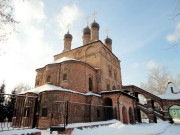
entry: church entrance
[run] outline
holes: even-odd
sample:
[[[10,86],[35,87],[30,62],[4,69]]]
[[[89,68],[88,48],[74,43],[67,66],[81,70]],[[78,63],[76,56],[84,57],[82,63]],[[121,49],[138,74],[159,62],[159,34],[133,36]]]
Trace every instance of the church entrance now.
[[[105,98],[104,103],[105,107],[104,111],[105,109],[105,120],[109,120],[113,119],[113,113],[112,100],[111,98]]]
[[[122,110],[123,122],[124,124],[128,124],[128,123],[127,110],[125,106],[123,106]]]
[[[130,124],[134,124],[134,116],[132,108],[130,106],[129,111],[129,120]]]

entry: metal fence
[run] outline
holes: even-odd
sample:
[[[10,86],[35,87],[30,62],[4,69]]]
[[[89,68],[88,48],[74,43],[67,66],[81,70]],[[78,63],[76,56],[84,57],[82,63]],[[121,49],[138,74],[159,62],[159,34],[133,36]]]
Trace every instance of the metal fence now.
[[[0,94],[0,131],[10,130],[17,129],[32,128],[38,125],[37,124],[37,123],[39,116],[38,117],[41,108],[37,108],[41,106],[38,102],[38,100],[37,96],[24,95],[6,94]],[[111,106],[96,105],[66,101],[54,101],[51,105],[52,110],[51,114],[51,126],[61,125],[65,127],[67,124],[88,122],[101,121],[107,120],[115,118],[113,107]],[[46,112],[46,110],[43,111]]]
[[[112,106],[95,105],[89,104],[79,103],[67,101],[55,101],[53,104],[53,109],[51,123],[52,126],[59,125],[61,125],[65,127],[67,124],[78,123],[90,122],[99,121],[109,120],[115,118]]]
[[[33,126],[34,116],[35,104],[37,97],[33,96],[18,95],[12,94],[4,94],[0,93],[0,131],[11,130],[15,129],[32,128]]]

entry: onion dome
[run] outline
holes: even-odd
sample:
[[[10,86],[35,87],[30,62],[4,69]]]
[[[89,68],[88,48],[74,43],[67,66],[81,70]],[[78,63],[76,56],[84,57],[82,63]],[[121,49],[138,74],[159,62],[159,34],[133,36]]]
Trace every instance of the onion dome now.
[[[64,35],[64,39],[68,38],[72,39],[73,38],[71,34],[70,35],[69,31]]]
[[[100,27],[98,23],[94,20],[95,21],[91,24],[91,28],[93,28],[93,27],[98,29],[98,31]]]
[[[83,34],[90,34],[91,32],[89,26],[85,27],[83,30]]]
[[[108,37],[104,40],[105,42],[105,44],[108,44],[112,45],[112,39],[107,36]]]

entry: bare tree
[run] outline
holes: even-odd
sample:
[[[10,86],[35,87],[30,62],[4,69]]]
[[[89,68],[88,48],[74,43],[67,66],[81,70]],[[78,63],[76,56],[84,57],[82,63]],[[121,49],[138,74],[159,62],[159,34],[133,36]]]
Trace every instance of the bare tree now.
[[[1,56],[4,52],[3,51],[4,43],[6,43],[9,37],[12,33],[13,32],[15,31],[15,26],[18,22],[14,19],[13,10],[14,9],[13,6],[15,4],[13,4],[15,0],[0,0],[0,54]]]
[[[171,36],[175,39],[173,39],[173,43],[170,48],[173,47],[180,45],[180,34],[179,36],[180,32],[180,28],[179,27],[180,23],[179,18],[180,20],[180,0],[177,0],[176,6],[173,11],[171,15],[170,16],[170,20],[176,23],[176,28],[174,34]]]
[[[178,89],[180,90],[180,74],[178,74],[175,79],[173,79],[174,84],[177,88]]]
[[[177,2],[176,7],[175,7],[173,12],[172,15],[172,19],[175,19],[180,17],[180,0],[177,0]]]
[[[13,0],[0,0],[0,43],[2,43],[6,41],[7,41],[8,37],[12,32],[15,28],[15,24],[19,23],[14,19],[13,12]]]
[[[2,84],[0,85],[0,104],[4,102],[5,99],[5,96],[3,94],[5,94],[5,87],[6,87],[5,81],[2,82]],[[2,95],[1,95],[2,94]]]
[[[16,85],[14,89],[15,92],[16,90],[16,94],[18,94],[22,92],[24,92],[33,88],[28,84],[22,83],[20,83]]]
[[[172,78],[170,74],[167,69],[168,68],[162,67],[163,68],[157,67],[152,69],[151,69],[149,74],[148,77],[148,81],[145,83],[141,83],[141,87],[149,92],[150,92],[154,94],[162,94],[166,91],[164,91],[167,85],[168,81],[173,80],[170,78]]]

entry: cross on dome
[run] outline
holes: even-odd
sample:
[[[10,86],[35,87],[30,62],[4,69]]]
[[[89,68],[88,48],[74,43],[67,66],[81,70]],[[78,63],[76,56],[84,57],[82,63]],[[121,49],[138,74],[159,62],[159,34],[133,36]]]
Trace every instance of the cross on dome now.
[[[107,37],[108,37],[109,31],[108,27],[107,29],[106,27],[105,32]]]
[[[88,16],[86,17],[87,23],[87,27],[89,24],[89,22],[90,16]]]
[[[95,19],[97,14],[98,13],[94,11],[92,14],[92,16],[94,17],[94,21]]]
[[[69,34],[70,25],[72,24],[68,24],[66,27],[68,28],[68,32]]]

